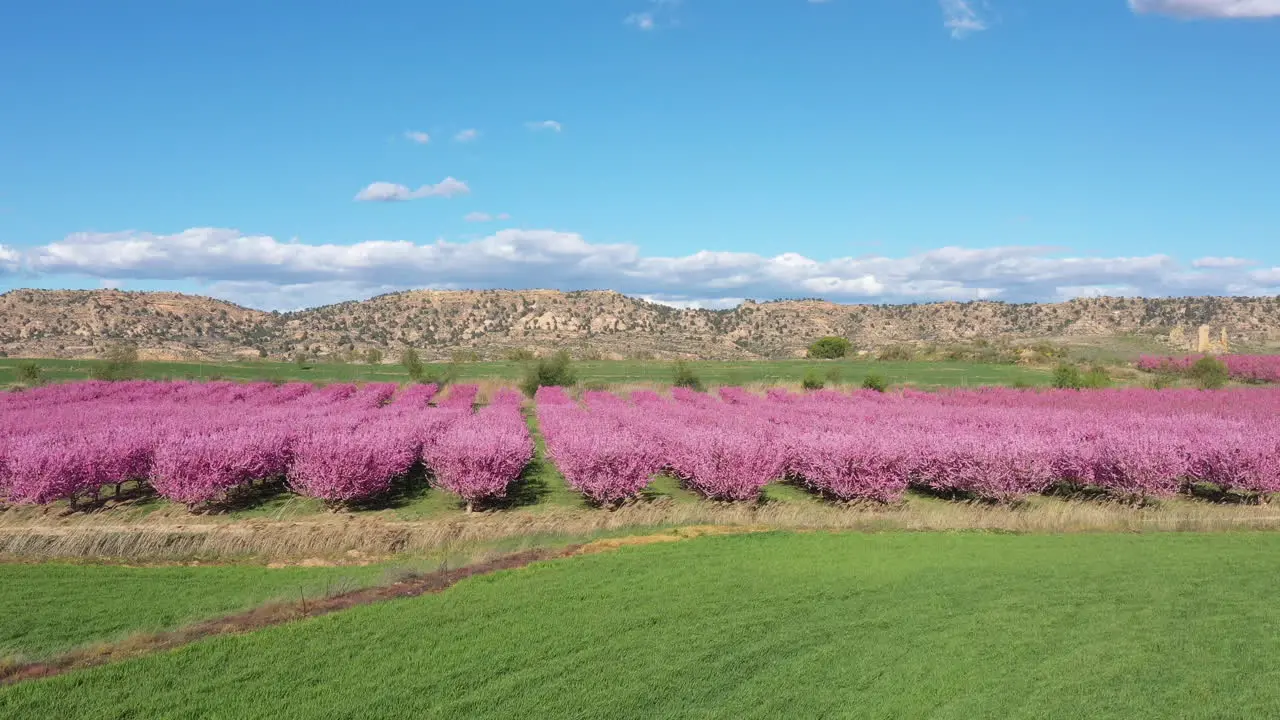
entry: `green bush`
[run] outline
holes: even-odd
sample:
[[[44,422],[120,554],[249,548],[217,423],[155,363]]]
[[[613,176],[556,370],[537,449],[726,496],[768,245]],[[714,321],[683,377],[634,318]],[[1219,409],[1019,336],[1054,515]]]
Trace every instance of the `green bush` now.
[[[1214,390],[1223,388],[1229,381],[1229,371],[1223,362],[1212,356],[1205,356],[1197,361],[1190,367],[1188,374],[1196,383],[1199,388],[1207,390]]]
[[[1167,389],[1174,386],[1176,382],[1176,375],[1166,372],[1156,372],[1150,379],[1147,384],[1150,389],[1157,390]]]
[[[1111,387],[1112,383],[1110,376],[1105,367],[1095,364],[1090,367],[1087,372],[1083,374],[1081,379],[1082,387],[1092,389],[1101,389]]]
[[[914,357],[914,349],[908,345],[895,345],[882,348],[878,354],[878,359],[882,361],[911,361]]]
[[[523,348],[512,348],[504,352],[504,359],[513,362],[529,362],[536,358],[535,353],[531,350]]]
[[[838,386],[842,384],[843,375],[842,370],[839,366],[831,366],[825,374],[826,385]]]
[[[1073,364],[1065,363],[1061,363],[1054,368],[1052,380],[1052,387],[1059,389],[1081,389],[1084,385],[1084,380],[1078,367]]]
[[[678,387],[683,387],[702,392],[705,388],[704,384],[692,369],[683,361],[677,361],[673,367],[672,380],[672,385]]]
[[[825,383],[822,377],[814,370],[809,370],[805,375],[802,381],[802,388],[807,391],[816,390],[820,390],[825,387]]]
[[[106,351],[104,360],[93,368],[90,373],[91,377],[96,380],[117,381],[133,379],[138,376],[138,352],[135,346],[129,344],[115,345]]]
[[[41,366],[33,361],[28,360],[18,363],[17,368],[18,381],[28,385],[39,385],[43,380],[43,370]]]
[[[455,382],[459,375],[459,369],[457,365],[452,362],[448,363],[433,363],[421,364],[418,375],[413,381],[423,384],[435,384],[441,389]]]
[[[862,389],[871,390],[884,393],[889,387],[888,381],[881,375],[874,373],[866,375],[861,384]]]
[[[567,352],[561,351],[548,358],[542,358],[530,364],[527,368],[524,376],[520,383],[521,390],[529,397],[533,397],[539,387],[550,386],[568,387],[576,384],[576,374],[572,366],[571,358]]]
[[[851,344],[848,339],[836,336],[826,336],[812,343],[808,348],[808,357],[814,359],[837,359],[845,357],[851,351]]]

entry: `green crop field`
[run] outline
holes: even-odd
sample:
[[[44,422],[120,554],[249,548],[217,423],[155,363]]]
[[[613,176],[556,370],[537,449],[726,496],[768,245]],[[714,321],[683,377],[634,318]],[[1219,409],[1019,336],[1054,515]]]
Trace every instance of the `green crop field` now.
[[[812,371],[824,377],[834,370],[843,383],[857,385],[869,374],[878,374],[894,385],[910,384],[922,387],[939,387],[1026,384],[1049,385],[1049,370],[1041,367],[944,361],[880,361],[858,360],[832,361],[786,360],[733,362],[711,361],[690,362],[689,366],[707,384],[797,383]],[[374,381],[407,382],[409,377],[400,365],[330,364],[299,365],[267,361],[230,363],[138,362],[138,376],[153,379],[208,379],[328,382]],[[672,363],[656,361],[580,361],[573,364],[580,383],[622,384],[637,383],[669,384],[673,370]],[[525,371],[525,362],[476,362],[450,365],[459,380],[517,381]],[[100,360],[33,360],[41,366],[45,379],[59,381],[88,379]],[[0,358],[0,385],[17,382],[19,359]]]
[[[769,718],[865,717],[998,718],[1263,718],[1280,716],[1280,606],[1274,600],[1280,536],[1259,534],[1038,535],[768,533],[631,547],[470,579],[441,594],[374,605],[243,635],[207,639],[178,650],[0,689],[0,717],[367,718],[382,717]],[[76,594],[64,604],[94,603],[91,594]],[[140,593],[133,611],[142,612],[154,599]]]
[[[12,656],[39,658],[86,643],[114,641],[133,632],[166,630],[190,622],[251,607],[273,599],[297,600],[351,589],[382,581],[386,566],[331,568],[269,568],[258,566],[168,567],[139,568],[102,565],[0,564],[0,659]]]

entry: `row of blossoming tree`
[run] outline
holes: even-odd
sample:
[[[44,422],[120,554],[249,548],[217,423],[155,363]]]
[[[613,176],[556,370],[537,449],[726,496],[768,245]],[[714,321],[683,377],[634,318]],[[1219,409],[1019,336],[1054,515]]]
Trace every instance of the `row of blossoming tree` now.
[[[1126,498],[1171,496],[1199,482],[1213,483],[1224,491],[1264,494],[1280,492],[1280,389],[1251,389],[1225,392],[1126,390],[1034,392],[1004,389],[934,393],[815,392],[802,395],[774,389],[762,397],[737,388],[721,388],[717,397],[676,388],[669,400],[650,392],[637,392],[624,399],[604,392],[588,392],[579,404],[557,388],[539,390],[537,411],[549,454],[571,485],[596,504],[611,505],[639,495],[655,473],[668,472],[707,498],[744,501],[757,497],[767,483],[792,478],[833,499],[895,501],[908,487],[1001,500],[1041,493],[1056,487],[1090,488]]]
[[[1244,382],[1261,383],[1280,383],[1280,355],[1260,355],[1226,354],[1216,357],[1225,365],[1228,374],[1232,379]],[[1175,356],[1142,355],[1136,364],[1139,369],[1151,372],[1166,372],[1179,374],[1188,373],[1196,363],[1207,355],[1192,355]]]
[[[487,407],[473,413],[478,387],[458,384],[434,406],[435,385],[400,387],[395,384],[333,385],[318,389],[308,384],[139,382],[92,382],[58,385],[0,396],[0,498],[12,503],[39,504],[68,499],[72,504],[97,497],[103,488],[137,481],[160,495],[193,508],[216,504],[257,481],[283,478],[292,491],[336,505],[354,504],[384,494],[419,462],[432,474],[434,483],[471,504],[503,496],[533,455],[533,444],[520,411],[521,397],[513,391],[498,392]]]

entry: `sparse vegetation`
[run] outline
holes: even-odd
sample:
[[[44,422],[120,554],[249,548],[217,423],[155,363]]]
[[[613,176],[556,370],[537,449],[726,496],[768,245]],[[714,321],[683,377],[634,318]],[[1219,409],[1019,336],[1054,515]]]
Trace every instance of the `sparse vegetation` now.
[[[377,348],[368,348],[365,353],[365,362],[370,365],[378,365],[382,363],[383,359],[383,354],[381,350]]]
[[[901,362],[913,360],[915,353],[913,348],[907,345],[900,345],[892,345],[881,349],[877,355],[877,358],[882,361],[894,361]]]
[[[863,389],[879,392],[886,392],[889,386],[888,382],[881,374],[873,373],[865,376],[861,384]]]

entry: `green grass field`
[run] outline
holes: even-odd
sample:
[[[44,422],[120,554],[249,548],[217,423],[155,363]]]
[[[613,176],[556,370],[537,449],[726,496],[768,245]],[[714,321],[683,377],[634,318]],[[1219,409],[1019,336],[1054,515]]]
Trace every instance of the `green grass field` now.
[[[383,581],[387,566],[328,568],[268,568],[259,566],[165,567],[142,568],[100,565],[49,564],[0,564],[0,658],[12,656],[39,658],[86,643],[113,641],[134,632],[171,629],[185,623],[252,607],[268,600],[314,598]]]
[[[688,364],[707,384],[796,383],[812,370],[822,375],[837,367],[844,383],[857,385],[869,373],[878,373],[894,385],[911,384],[923,387],[1006,385],[1021,382],[1032,385],[1048,385],[1050,377],[1046,368],[1011,365],[955,362],[888,362],[861,360],[833,361],[788,360],[736,362],[705,361]],[[264,362],[230,363],[139,362],[139,376],[156,379],[300,380],[309,382],[372,381],[408,382],[408,375],[400,365],[316,364],[304,369],[294,363]],[[610,384],[647,383],[670,383],[673,364],[654,361],[583,361],[573,363],[580,382]],[[455,365],[459,380],[519,380],[526,364],[517,362],[475,362]],[[37,360],[46,379],[58,381],[88,379],[98,360]],[[0,360],[0,385],[18,382],[17,366],[23,360],[4,358]]]
[[[369,606],[244,635],[215,637],[179,650],[0,689],[0,717],[349,718],[402,717],[672,718],[887,717],[974,718],[1260,718],[1280,716],[1280,606],[1274,599],[1280,535],[1240,534],[1193,535],[785,534],[769,533],[625,548],[467,580],[442,594]],[[139,593],[135,613],[154,600]]]

